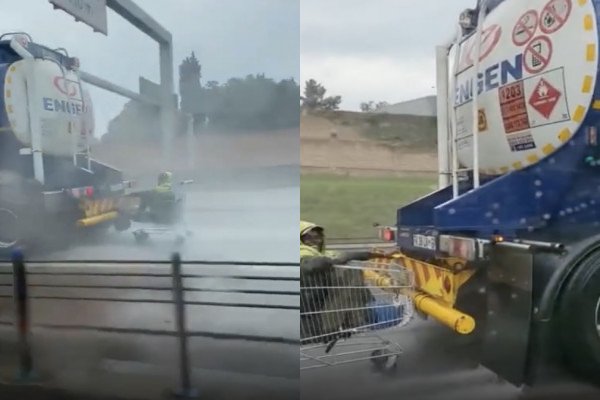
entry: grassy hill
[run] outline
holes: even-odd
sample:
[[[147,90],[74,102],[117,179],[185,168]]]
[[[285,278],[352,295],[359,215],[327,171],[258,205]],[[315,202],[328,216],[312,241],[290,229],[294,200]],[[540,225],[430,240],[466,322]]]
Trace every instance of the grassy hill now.
[[[370,140],[416,150],[432,149],[437,143],[436,118],[419,116],[352,112],[346,111],[335,111],[333,112],[321,112],[304,115],[301,121],[301,136],[306,137],[315,137],[313,128],[315,121],[320,119],[326,121],[330,125],[330,129],[336,130],[339,138],[343,138],[359,140]]]

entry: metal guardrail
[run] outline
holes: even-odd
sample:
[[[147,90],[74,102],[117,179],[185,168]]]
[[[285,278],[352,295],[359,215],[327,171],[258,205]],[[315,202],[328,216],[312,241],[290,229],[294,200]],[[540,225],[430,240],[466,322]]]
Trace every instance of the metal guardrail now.
[[[19,376],[26,381],[33,375],[33,360],[30,348],[29,338],[31,334],[28,305],[30,300],[58,300],[174,304],[176,331],[162,330],[122,328],[106,326],[47,324],[34,324],[35,327],[59,330],[72,330],[167,336],[178,337],[181,387],[176,394],[194,398],[195,391],[191,386],[188,348],[187,343],[189,337],[201,337],[219,339],[243,340],[298,345],[300,339],[203,331],[186,330],[186,306],[191,305],[222,307],[288,310],[300,310],[299,302],[300,290],[299,286],[300,276],[299,268],[297,276],[277,276],[272,273],[251,274],[247,273],[183,273],[182,266],[190,266],[200,268],[211,266],[238,266],[252,269],[256,267],[300,267],[298,263],[245,262],[235,261],[205,261],[183,262],[179,254],[174,253],[171,261],[66,261],[62,262],[50,261],[37,261],[25,262],[22,253],[14,252],[11,264],[0,264],[0,276],[12,276],[13,283],[0,283],[0,287],[14,287],[14,296],[0,294],[0,298],[13,298],[16,306],[16,323],[0,321],[0,326],[16,326],[19,339]],[[34,288],[82,289],[146,290],[172,292],[172,299],[157,299],[145,298],[135,299],[107,297],[31,295],[28,291]],[[191,287],[183,284],[186,278],[217,278],[227,280],[252,280],[290,282],[298,282],[298,290],[226,289]],[[170,278],[171,284],[154,286],[131,285],[30,283],[28,278],[40,276],[98,278],[107,277]],[[186,292],[229,293],[294,296],[298,297],[297,305],[249,303],[218,301],[191,301],[184,298]],[[123,266],[124,264],[138,266],[153,266],[160,265],[171,270],[168,272],[99,272],[85,271],[85,267],[102,266]],[[73,271],[72,267],[82,266],[81,271]]]

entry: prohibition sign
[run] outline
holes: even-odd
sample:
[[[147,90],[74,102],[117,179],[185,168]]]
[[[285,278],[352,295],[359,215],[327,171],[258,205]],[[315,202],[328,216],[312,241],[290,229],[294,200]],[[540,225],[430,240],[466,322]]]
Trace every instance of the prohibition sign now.
[[[534,35],[537,29],[538,21],[538,15],[536,10],[530,10],[521,16],[513,29],[512,36],[513,43],[517,46],[522,46],[526,44]]]
[[[523,65],[526,71],[532,74],[538,73],[546,69],[551,60],[553,49],[551,40],[546,36],[539,36],[534,38],[525,49],[523,55]]]
[[[551,0],[543,9],[540,16],[540,30],[546,34],[551,34],[561,29],[569,18],[572,8],[572,0]]]
[[[481,61],[487,57],[494,49],[498,43],[501,35],[501,28],[498,24],[494,24],[483,30],[481,38],[480,53],[479,61]],[[467,66],[473,65],[473,55],[475,48],[476,44],[476,40],[474,40],[470,45],[466,55],[466,62]]]

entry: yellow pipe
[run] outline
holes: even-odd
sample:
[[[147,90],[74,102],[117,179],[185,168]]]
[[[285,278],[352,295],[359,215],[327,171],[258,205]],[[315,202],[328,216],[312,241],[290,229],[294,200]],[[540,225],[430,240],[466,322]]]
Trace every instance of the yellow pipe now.
[[[410,294],[417,309],[430,316],[460,334],[470,334],[475,328],[475,321],[472,317],[442,303],[430,296],[422,293],[413,292]]]
[[[368,269],[363,269],[363,276],[365,280],[370,281],[374,285],[383,288],[387,287],[394,286],[394,282],[391,278],[384,276],[375,271]]]
[[[460,334],[470,334],[475,328],[475,320],[470,316],[459,311],[427,294],[419,292],[400,290],[410,296],[418,310],[430,316]],[[381,274],[373,270],[365,269],[363,273],[364,278],[385,291],[385,287],[391,287],[396,284],[394,280]]]
[[[116,219],[118,216],[118,212],[114,211],[110,212],[91,217],[81,219],[77,221],[77,227],[88,227],[96,225],[105,222]]]

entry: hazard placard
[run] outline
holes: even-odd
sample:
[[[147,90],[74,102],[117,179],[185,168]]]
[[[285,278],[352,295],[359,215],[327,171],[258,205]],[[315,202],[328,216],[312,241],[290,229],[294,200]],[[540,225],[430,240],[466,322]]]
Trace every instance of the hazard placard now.
[[[508,134],[521,131],[530,128],[523,81],[519,81],[499,88],[499,100],[501,109],[501,113],[505,131]]]
[[[570,15],[572,8],[572,0],[551,0],[544,8],[540,17],[540,30],[546,34],[551,34],[561,29],[567,21]]]
[[[541,75],[525,79],[524,84],[525,96],[527,100],[528,113],[529,117],[529,125],[533,128],[562,122],[570,120],[570,116],[565,85],[564,71],[563,67],[545,72]]]
[[[533,38],[537,30],[538,26],[538,14],[536,10],[529,10],[524,14],[520,17],[513,29],[512,36],[513,43],[517,46],[523,46]]]
[[[526,71],[532,74],[535,74],[544,71],[548,66],[551,60],[553,48],[551,40],[546,36],[538,36],[531,41],[524,50],[523,57],[523,65]]]
[[[535,88],[529,100],[529,104],[546,119],[550,118],[550,117],[561,97],[562,93],[543,78],[541,78]]]

